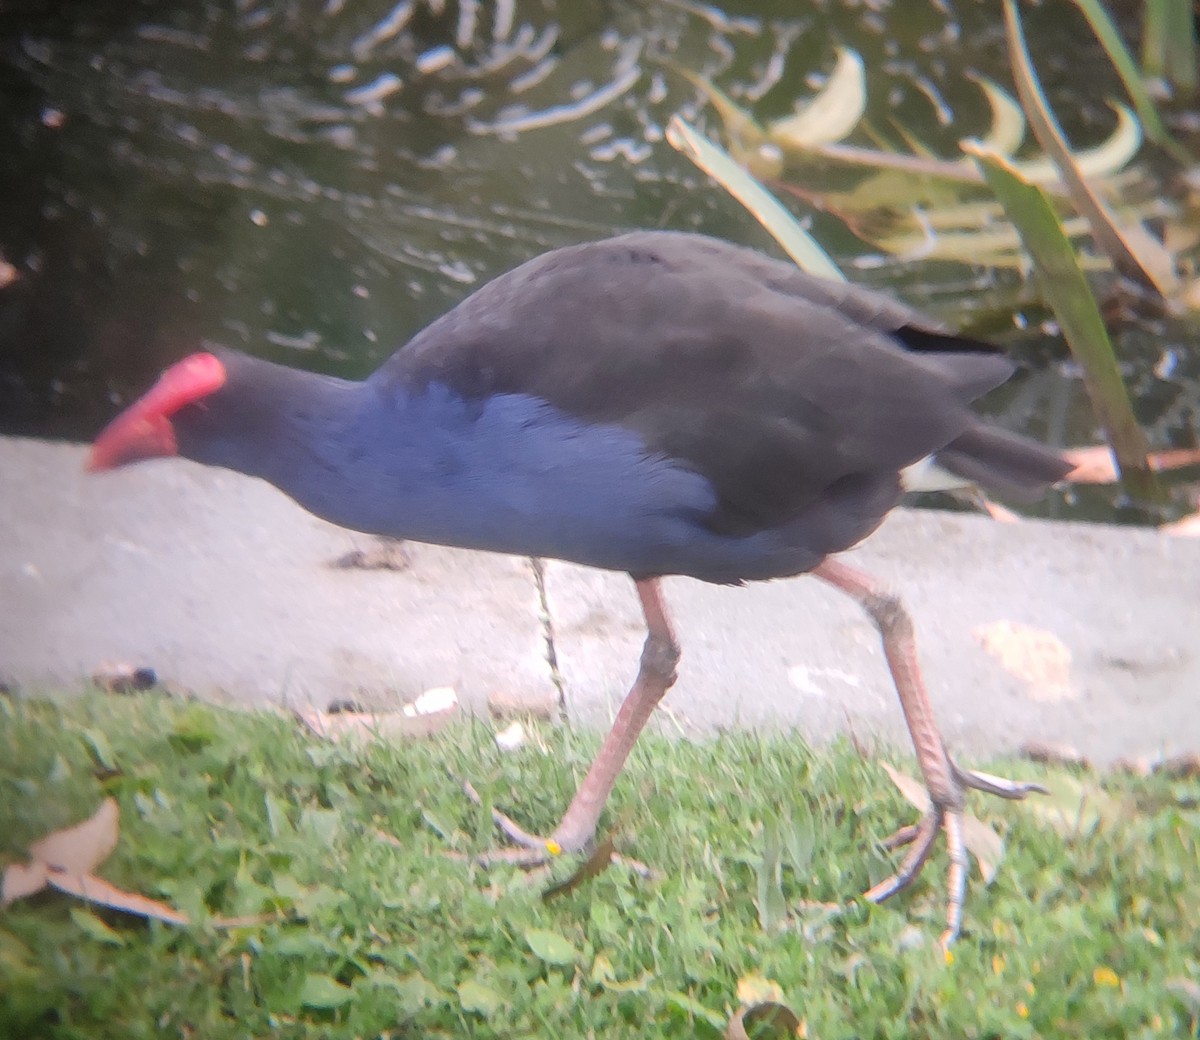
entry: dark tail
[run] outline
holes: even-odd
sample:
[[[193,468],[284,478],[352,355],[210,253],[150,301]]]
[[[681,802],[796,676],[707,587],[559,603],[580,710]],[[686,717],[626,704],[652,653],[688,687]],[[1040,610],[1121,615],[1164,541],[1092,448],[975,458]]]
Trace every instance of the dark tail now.
[[[971,427],[945,448],[936,453],[935,460],[939,467],[986,489],[1024,501],[1035,500],[1051,485],[1062,479],[1073,467],[1055,451],[1039,443],[1004,430],[979,423]]]

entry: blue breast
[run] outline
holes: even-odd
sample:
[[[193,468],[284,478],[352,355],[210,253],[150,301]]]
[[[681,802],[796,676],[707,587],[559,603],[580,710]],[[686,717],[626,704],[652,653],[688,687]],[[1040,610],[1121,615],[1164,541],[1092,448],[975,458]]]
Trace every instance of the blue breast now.
[[[527,395],[501,395],[478,401],[461,398],[441,384],[431,383],[417,396],[403,397],[371,390],[340,432],[328,430],[310,442],[320,454],[316,465],[303,465],[288,473],[265,475],[307,508],[330,521],[357,530],[434,543],[553,558],[640,575],[683,573],[713,581],[731,582],[806,569],[812,556],[773,531],[736,539],[713,534],[704,523],[717,501],[705,477],[672,459],[649,453],[636,433],[615,424],[587,424]]]

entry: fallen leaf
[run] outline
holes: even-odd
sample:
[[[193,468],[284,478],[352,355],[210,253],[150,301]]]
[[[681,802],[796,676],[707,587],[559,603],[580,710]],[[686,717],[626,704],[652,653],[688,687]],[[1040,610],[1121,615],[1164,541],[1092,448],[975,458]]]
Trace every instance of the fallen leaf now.
[[[92,817],[80,824],[50,834],[29,846],[31,863],[10,865],[4,872],[0,906],[6,906],[17,899],[29,896],[48,886],[95,904],[174,924],[189,924],[187,916],[159,901],[120,889],[90,872],[109,856],[117,844],[119,829],[119,807],[114,798],[106,798]]]
[[[331,561],[328,566],[334,569],[377,570],[400,571],[407,570],[411,565],[411,560],[403,542],[399,540],[382,538],[370,549],[354,549]]]
[[[528,716],[549,720],[557,716],[559,708],[556,700],[550,693],[521,689],[514,691],[494,691],[488,695],[488,709],[493,718],[501,719]]]
[[[1161,526],[1160,530],[1169,535],[1180,537],[1200,537],[1200,512],[1188,515],[1175,521]]]
[[[107,859],[117,844],[119,828],[119,806],[114,798],[107,797],[92,817],[80,824],[52,833],[32,844],[29,848],[31,858],[53,868],[78,874],[88,874]]]
[[[1113,765],[1116,770],[1143,777],[1160,774],[1172,779],[1190,779],[1200,776],[1200,753],[1181,753],[1168,758],[1160,756],[1146,756],[1136,759],[1122,758]]]
[[[1087,446],[1063,449],[1060,454],[1075,467],[1064,479],[1069,483],[1080,484],[1115,484],[1119,479],[1111,448],[1106,445]],[[1150,469],[1156,472],[1160,472],[1200,465],[1200,448],[1186,448],[1151,452],[1147,457]]]
[[[121,663],[119,664],[103,664],[91,677],[93,683],[108,693],[127,694],[149,690],[158,685],[158,677],[154,668]]]
[[[373,833],[376,838],[396,848],[407,848],[409,845],[393,835],[378,828],[374,828]]]
[[[184,925],[189,923],[189,917],[163,903],[136,893],[127,892],[92,874],[76,874],[53,869],[48,872],[47,881],[52,887],[90,902],[148,918],[158,919],[171,924]]]
[[[994,879],[1004,855],[1004,847],[1003,840],[996,831],[970,813],[963,813],[963,839],[968,850],[975,858],[985,885],[990,885]]]
[[[784,998],[783,990],[779,983],[758,973],[752,973],[740,978],[737,983],[736,994],[740,1005],[751,1006],[768,1002],[782,1002]]]
[[[807,1027],[790,1007],[774,1000],[740,1007],[731,1018],[724,1034],[726,1040],[749,1040],[751,1028],[756,1040],[769,1037],[794,1037],[803,1038],[807,1036]]]
[[[610,959],[602,953],[596,955],[589,976],[591,981],[612,992],[623,993],[644,992],[655,977],[652,971],[647,968],[639,977],[622,980],[616,977],[615,969]]]
[[[305,978],[301,991],[301,1002],[304,1006],[316,1009],[327,1010],[338,1008],[350,1001],[354,995],[352,989],[328,975],[310,972]]]
[[[575,963],[578,958],[578,953],[573,945],[564,937],[557,933],[541,929],[527,929],[524,934],[525,941],[535,955],[545,963],[558,966],[567,966]]]
[[[1090,761],[1075,747],[1061,743],[1034,740],[1023,743],[1019,752],[1031,761],[1043,764],[1070,766],[1086,769],[1091,767]]]
[[[428,691],[397,712],[377,712],[347,711],[325,712],[313,709],[297,710],[293,714],[304,726],[319,737],[337,742],[358,742],[367,744],[382,740],[407,739],[430,736],[444,728],[458,712],[458,702],[454,689],[443,687]]]
[[[0,907],[6,907],[16,900],[33,895],[46,887],[48,870],[44,863],[35,861],[27,864],[15,863],[5,867],[2,885],[0,889]]]
[[[920,781],[900,772],[885,761],[880,764],[899,791],[909,802],[923,814],[928,812],[931,808],[931,802],[925,785]]]
[[[1174,779],[1194,779],[1200,776],[1200,753],[1183,753],[1166,758],[1156,765],[1155,771]]]
[[[1032,699],[1045,702],[1072,699],[1078,696],[1070,681],[1072,655],[1065,643],[1050,631],[1018,622],[1003,620],[976,627],[971,633],[987,653],[995,657],[1006,671],[1028,684],[1026,692]]]
[[[995,831],[972,814],[964,811],[963,816],[963,839],[968,851],[976,860],[985,883],[989,885],[995,876],[1004,853],[1003,841]],[[886,762],[880,762],[883,768],[902,795],[923,814],[930,810],[931,803],[927,790],[922,782],[895,769]]]
[[[461,1006],[466,1011],[471,1011],[479,1014],[486,1018],[495,1013],[501,1006],[503,1002],[502,997],[493,989],[473,979],[468,979],[457,985],[457,992]]]

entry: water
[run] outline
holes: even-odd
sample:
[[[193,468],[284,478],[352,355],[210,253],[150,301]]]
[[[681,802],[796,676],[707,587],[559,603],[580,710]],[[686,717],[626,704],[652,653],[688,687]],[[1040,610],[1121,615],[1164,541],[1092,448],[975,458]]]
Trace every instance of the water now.
[[[949,156],[957,138],[984,128],[987,109],[967,75],[978,71],[1006,82],[1001,27],[980,17],[986,5],[764,2],[562,2],[443,0],[197,3],[57,3],[46,0],[0,15],[0,259],[10,265],[11,284],[0,290],[0,431],[84,439],[169,361],[212,340],[297,365],[348,376],[363,376],[421,327],[489,277],[544,249],[635,227],[686,227],[769,248],[769,239],[746,213],[663,142],[663,127],[676,111],[716,132],[716,117],[670,63],[706,73],[762,119],[784,114],[832,67],[835,44],[851,45],[866,58],[874,125],[894,119]],[[1159,443],[1193,443],[1200,368],[1186,326],[1147,321],[1129,327],[1121,339],[1140,413]],[[1120,91],[1065,4],[1031,14],[1030,37],[1048,92],[1077,140],[1098,141],[1112,125],[1103,97]],[[1096,440],[1090,412],[1060,343],[1030,332],[1015,339],[1034,367],[989,404],[1008,424],[1064,444]],[[938,313],[965,320],[999,309],[1006,324],[1017,282],[948,265],[892,265],[852,272]],[[1119,516],[1112,492],[1091,492],[1042,507],[1058,515]],[[813,229],[836,255],[852,261],[863,249],[838,222],[816,215]],[[1097,71],[1078,96],[1080,62]]]

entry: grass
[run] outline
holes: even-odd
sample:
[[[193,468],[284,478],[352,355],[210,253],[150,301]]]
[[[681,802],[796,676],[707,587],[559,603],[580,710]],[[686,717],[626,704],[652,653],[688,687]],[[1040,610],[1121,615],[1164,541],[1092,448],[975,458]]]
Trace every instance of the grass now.
[[[738,981],[761,975],[777,983],[808,1037],[1135,1037],[1196,1035],[1200,968],[1200,797],[1195,780],[1108,778],[1093,795],[1096,822],[1063,837],[1025,806],[978,799],[972,805],[1006,837],[1007,857],[990,888],[973,871],[965,933],[948,961],[933,943],[941,927],[944,855],[940,849],[911,894],[876,908],[853,897],[890,869],[875,842],[910,812],[880,768],[845,745],[814,753],[798,741],[735,734],[702,746],[648,738],[636,750],[609,807],[620,848],[655,868],[649,881],[617,865],[547,904],[540,895],[549,882],[506,867],[487,871],[443,854],[493,845],[486,812],[465,802],[446,770],[471,776],[483,795],[535,827],[550,828],[595,745],[594,737],[548,728],[519,753],[499,753],[485,723],[463,723],[435,740],[358,749],[320,742],[281,716],[243,714],[157,696],[88,696],[59,701],[0,699],[0,862],[21,859],[31,840],[90,815],[106,793],[121,803],[121,842],[99,873],[117,885],[166,900],[193,917],[188,928],[144,921],[49,892],[0,910],[0,1035],[12,1037],[718,1037],[737,1002]],[[1008,771],[1077,784],[1070,775],[1025,763]],[[212,915],[267,915],[248,927],[215,927]]]

